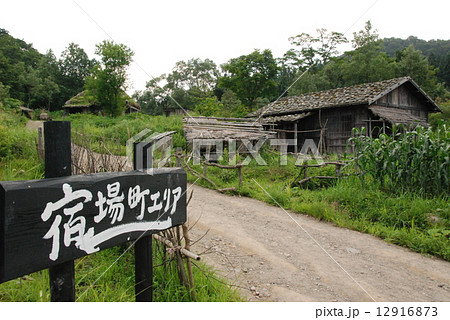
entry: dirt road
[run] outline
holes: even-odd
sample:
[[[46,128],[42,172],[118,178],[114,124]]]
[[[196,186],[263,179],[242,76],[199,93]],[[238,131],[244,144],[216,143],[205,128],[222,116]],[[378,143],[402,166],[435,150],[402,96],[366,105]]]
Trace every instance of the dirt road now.
[[[403,248],[389,244],[372,236],[338,227],[305,215],[290,213],[291,217],[283,210],[256,200],[242,197],[224,195],[214,191],[196,186],[191,186],[189,190],[194,190],[193,197],[188,208],[189,221],[192,226],[197,221],[190,233],[193,240],[200,238],[207,233],[191,250],[198,253],[206,251],[202,256],[203,260],[218,270],[221,275],[241,286],[242,295],[252,301],[450,301],[450,263],[436,258],[426,257]]]

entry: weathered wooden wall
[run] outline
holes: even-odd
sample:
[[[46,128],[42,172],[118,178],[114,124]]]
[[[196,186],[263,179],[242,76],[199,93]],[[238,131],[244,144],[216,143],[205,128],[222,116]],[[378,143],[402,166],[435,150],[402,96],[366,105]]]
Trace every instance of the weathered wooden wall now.
[[[409,110],[411,114],[425,121],[428,121],[428,117],[429,109],[423,99],[423,96],[419,94],[415,88],[412,88],[412,85],[404,84],[385,95],[376,101],[375,105],[398,108]]]

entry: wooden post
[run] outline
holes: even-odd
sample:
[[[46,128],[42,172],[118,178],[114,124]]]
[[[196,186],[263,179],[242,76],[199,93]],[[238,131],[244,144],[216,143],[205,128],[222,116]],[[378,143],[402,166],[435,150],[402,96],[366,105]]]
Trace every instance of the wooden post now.
[[[45,178],[53,178],[67,176],[71,176],[71,129],[70,122],[66,121],[51,121],[44,123],[45,157]],[[74,261],[71,260],[49,268],[51,299],[52,302],[71,302],[75,301],[75,278]]]
[[[238,175],[239,183],[239,187],[241,187],[243,182],[242,179],[242,166],[239,166],[238,169]]]
[[[135,242],[135,294],[137,302],[153,302],[153,277],[152,236],[150,235],[145,235]]]
[[[341,166],[340,164],[336,164],[335,167],[335,173],[336,177],[341,177],[342,173],[341,172]],[[340,162],[341,158],[341,156],[342,155],[338,154],[338,162]]]
[[[135,296],[136,302],[153,302],[153,262],[152,235],[143,235],[135,244]],[[143,169],[148,169],[147,152],[143,152],[142,154],[144,158],[142,162]],[[136,148],[139,144],[134,144],[134,160],[133,162],[135,171],[138,162]]]
[[[43,129],[44,128],[40,127],[38,129],[38,137],[36,141],[36,143],[37,153],[40,160],[45,160],[44,147],[43,133]]]
[[[308,167],[308,162],[306,159],[303,164],[304,171],[303,174],[303,179],[309,178],[308,177],[308,171],[307,173]]]
[[[203,166],[203,176],[206,177],[207,177],[207,166],[205,163]]]
[[[294,144],[295,142],[294,149],[294,153],[297,154],[298,152],[298,143],[297,138],[298,140],[298,131],[297,133],[298,127],[298,123],[296,122],[294,122]]]
[[[181,167],[181,161],[182,149],[181,147],[177,147],[176,152],[176,167]]]

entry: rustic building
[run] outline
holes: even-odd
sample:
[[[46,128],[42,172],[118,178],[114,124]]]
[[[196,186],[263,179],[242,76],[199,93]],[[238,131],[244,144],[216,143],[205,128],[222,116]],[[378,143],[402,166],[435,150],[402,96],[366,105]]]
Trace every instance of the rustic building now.
[[[321,152],[336,153],[346,152],[347,140],[351,137],[352,129],[365,127],[369,135],[376,136],[382,132],[389,133],[393,125],[402,125],[408,127],[420,125],[428,126],[428,113],[441,112],[437,104],[409,77],[394,79],[317,92],[309,93],[299,96],[291,96],[282,98],[248,115],[248,117],[257,117],[266,129],[277,132],[277,136],[282,139],[296,139],[298,143],[289,150],[297,153],[304,144],[305,139],[313,139]]]
[[[82,113],[103,114],[103,108],[90,96],[86,95],[85,91],[82,91],[75,96],[70,99],[65,103],[64,108],[65,111],[70,114],[77,113]],[[125,113],[132,113],[140,111],[140,107],[138,103],[137,103],[127,95],[123,93],[126,100],[126,104]]]
[[[86,113],[99,114],[102,109],[100,105],[88,97],[85,93],[85,91],[82,91],[75,96],[70,99],[65,103],[64,108],[65,112],[70,114],[79,113]]]

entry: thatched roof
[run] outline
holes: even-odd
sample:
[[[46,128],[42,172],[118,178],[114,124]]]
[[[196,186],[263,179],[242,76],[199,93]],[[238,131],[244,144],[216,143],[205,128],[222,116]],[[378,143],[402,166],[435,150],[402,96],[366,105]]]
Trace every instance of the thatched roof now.
[[[75,96],[70,99],[65,103],[64,108],[87,108],[96,107],[100,108],[99,102],[96,102],[94,97],[87,94],[86,95],[86,91],[82,91]],[[126,101],[126,108],[135,111],[140,111],[140,107],[138,103],[130,97],[123,91],[123,97]]]
[[[277,101],[266,106],[248,115],[250,117],[266,117],[300,113],[327,108],[366,104],[370,105],[374,103],[382,97],[400,86],[408,82],[422,95],[430,107],[431,111],[441,111],[437,104],[409,77],[403,77],[388,80],[329,90],[304,94],[299,96],[290,96],[282,98]]]
[[[82,91],[70,99],[65,103],[64,108],[75,108],[73,107],[80,108],[87,108],[97,104],[98,107],[98,103],[96,103],[94,97],[90,96],[86,94],[86,91]]]
[[[28,112],[32,113],[34,111],[31,109],[23,106],[19,106],[19,109],[24,112]]]

